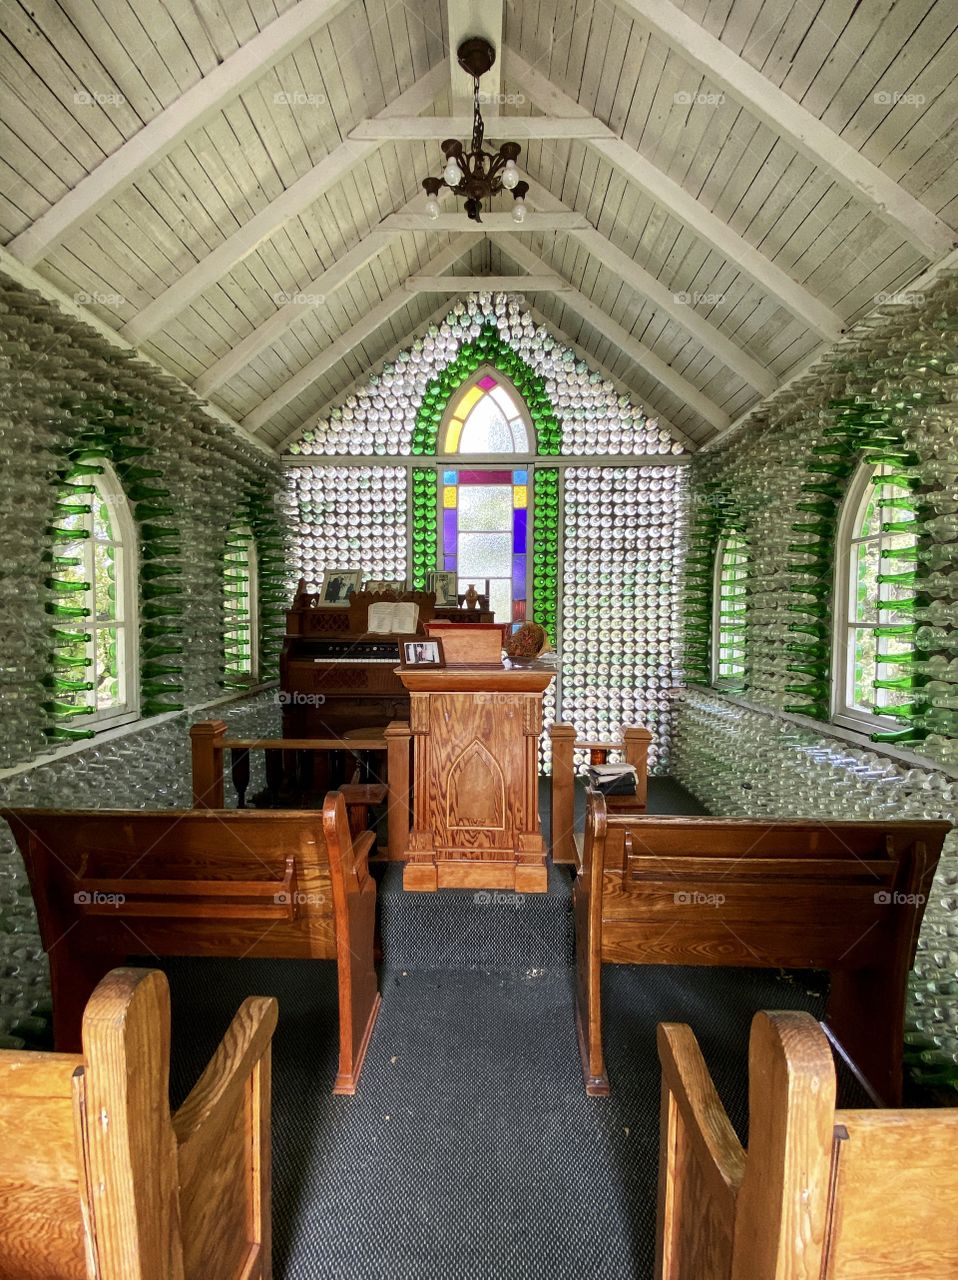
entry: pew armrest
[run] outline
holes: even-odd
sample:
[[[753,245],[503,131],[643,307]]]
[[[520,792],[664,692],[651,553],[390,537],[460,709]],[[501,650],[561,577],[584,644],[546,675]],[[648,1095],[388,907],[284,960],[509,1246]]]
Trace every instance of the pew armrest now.
[[[662,1023],[658,1025],[657,1038],[663,1084],[680,1116],[685,1139],[695,1153],[696,1161],[713,1195],[725,1201],[729,1210],[743,1179],[745,1170],[745,1154],[716,1090],[695,1036],[690,1027],[683,1024]]]
[[[254,1069],[269,1051],[278,1016],[278,1003],[273,997],[251,997],[244,1001],[212,1058],[194,1087],[173,1117],[174,1132],[181,1154],[193,1154],[197,1148],[205,1146],[205,1138],[218,1132],[221,1122],[235,1112]]]

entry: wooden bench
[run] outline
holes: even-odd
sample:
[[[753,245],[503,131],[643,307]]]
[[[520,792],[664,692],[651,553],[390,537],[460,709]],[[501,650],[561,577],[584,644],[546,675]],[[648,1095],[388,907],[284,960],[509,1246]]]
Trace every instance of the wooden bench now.
[[[906,982],[914,957],[920,923],[949,823],[933,821],[869,822],[751,820],[704,817],[636,817],[609,813],[603,796],[589,792],[584,856],[574,889],[577,961],[577,1020],[587,1093],[608,1094],[601,1033],[601,963],[741,966],[829,970],[832,978],[826,1020],[844,1052],[885,1104],[900,1102]]]
[[[582,837],[575,829],[575,768],[574,755],[577,750],[588,750],[592,764],[606,763],[610,752],[620,752],[625,763],[633,764],[637,772],[637,789],[635,797],[610,797],[611,806],[621,812],[643,813],[647,808],[648,754],[653,735],[642,726],[623,727],[621,743],[577,741],[574,725],[556,722],[549,730],[552,756],[550,842],[550,851],[554,865],[578,866],[582,855]]]
[[[76,1054],[0,1051],[0,1280],[268,1280],[271,1275],[270,1132],[270,1041],[278,1018],[275,999],[245,999],[211,1062],[182,1106],[171,1116],[169,1102],[170,1011],[166,976],[156,971],[119,968],[104,976],[89,1000],[82,1023],[82,1052]]]
[[[658,1029],[662,1089],[656,1280],[921,1280],[946,1280],[958,1276],[958,1110],[835,1110],[835,1071],[829,1043],[814,1019],[805,1012],[758,1013],[753,1020],[749,1048],[749,1140],[747,1154],[732,1128],[690,1027],[663,1023]]]
[[[296,739],[228,739],[224,720],[197,722],[190,728],[194,808],[225,809],[225,763],[229,758],[231,777],[242,809],[250,777],[250,751],[263,749],[268,792],[279,797],[291,786],[301,797],[310,793],[315,753],[386,751],[388,787],[367,783],[349,783],[339,788],[346,799],[351,829],[357,834],[365,828],[369,805],[387,802],[387,847],[382,851],[390,860],[405,860],[410,826],[410,783],[411,735],[408,722],[393,721],[383,731],[371,730],[368,735],[355,734],[348,741],[342,737]]]
[[[373,833],[352,839],[342,796],[330,792],[321,812],[245,811],[230,810],[88,811],[28,809],[0,810],[16,837],[30,878],[43,943],[50,959],[56,1048],[72,1052],[79,1048],[82,1010],[94,987],[111,965],[130,955],[255,957],[335,959],[339,970],[339,1066],[334,1093],[354,1094],[380,1002],[374,960],[376,885],[367,865]]]

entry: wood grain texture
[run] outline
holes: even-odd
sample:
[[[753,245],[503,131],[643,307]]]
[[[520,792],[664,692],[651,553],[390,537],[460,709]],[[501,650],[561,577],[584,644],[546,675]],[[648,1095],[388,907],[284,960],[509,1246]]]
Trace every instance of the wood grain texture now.
[[[96,988],[84,1012],[82,1055],[0,1053],[0,1138],[3,1154],[0,1176],[0,1276],[5,1280],[270,1280],[269,1052],[278,1012],[275,999],[246,1000],[218,1050],[176,1118],[169,1113],[169,996],[166,976],[156,971],[122,968],[111,971]]]
[[[662,1085],[656,1276],[658,1280],[897,1280],[904,1275],[926,1280],[958,1276],[958,1240],[954,1212],[958,1175],[954,1154],[958,1131],[956,1111],[835,1111],[835,1069],[826,1036],[809,1013],[788,1011],[757,1014],[753,1020],[749,1048],[749,1145],[747,1155],[738,1143],[689,1027],[662,1023],[658,1030]]]
[[[532,893],[546,890],[544,845],[538,811],[538,737],[542,692],[555,672],[447,667],[441,670],[404,669],[401,674],[411,691],[411,726],[414,748],[413,828],[409,838],[410,859],[404,872],[404,887],[424,891],[436,888],[519,888]],[[424,868],[433,866],[435,879]]]
[[[32,810],[3,811],[24,856],[38,913],[42,940],[50,958],[55,1038],[59,1048],[77,1047],[83,1007],[97,983],[118,960],[130,954],[336,959],[339,986],[341,1079],[355,1088],[361,1064],[360,1045],[368,1038],[379,1002],[372,954],[376,888],[367,868],[373,833],[352,837],[342,795],[329,793],[322,813],[244,810],[80,811]]]
[[[913,960],[924,903],[928,898],[948,824],[937,822],[829,822],[633,816],[609,811],[612,801],[590,791],[584,854],[574,890],[577,940],[577,1015],[588,1092],[608,1088],[601,1047],[600,963],[702,964],[827,969],[833,975],[826,1018],[840,1045],[880,1097],[891,1105],[901,1101],[902,1034],[907,978]]]
[[[593,752],[600,752],[604,761],[609,751],[620,750],[625,761],[635,767],[637,776],[635,797],[615,797],[615,804],[632,813],[645,813],[647,806],[648,772],[648,752],[652,739],[651,733],[642,726],[623,726],[621,743],[577,741],[574,725],[558,722],[549,729],[552,753],[551,798],[551,852],[554,865],[578,866],[578,856],[574,818],[575,750],[589,749]]]

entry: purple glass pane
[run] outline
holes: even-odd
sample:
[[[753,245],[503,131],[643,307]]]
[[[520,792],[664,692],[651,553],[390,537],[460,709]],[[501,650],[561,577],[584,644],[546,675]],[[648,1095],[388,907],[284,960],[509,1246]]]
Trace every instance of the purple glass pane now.
[[[444,571],[451,572],[457,572],[457,558],[455,554],[444,554],[443,565]]]
[[[512,559],[513,600],[524,600],[526,595],[526,555],[514,555]]]
[[[484,375],[476,384],[478,387],[486,391],[489,391],[497,385],[496,379],[490,375]]]
[[[513,553],[518,554],[524,554],[527,549],[527,508],[514,509],[513,518]]]
[[[453,508],[443,510],[443,547],[445,552],[455,554],[457,541],[457,524],[458,510]]]
[[[459,474],[459,484],[499,484],[512,485],[512,471],[477,471],[461,470]]]

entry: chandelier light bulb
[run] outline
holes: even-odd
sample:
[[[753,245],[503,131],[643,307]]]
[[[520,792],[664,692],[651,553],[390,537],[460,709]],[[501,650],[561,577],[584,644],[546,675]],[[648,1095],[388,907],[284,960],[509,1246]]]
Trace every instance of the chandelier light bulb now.
[[[434,220],[438,218],[440,213],[440,207],[438,201],[433,196],[426,200],[425,208],[425,212],[429,218]]]
[[[515,161],[510,159],[506,163],[501,176],[501,182],[503,187],[507,190],[513,190],[517,185],[519,181],[519,171]]]
[[[512,214],[513,220],[517,223],[521,223],[525,221],[526,215],[526,207],[523,199],[517,199],[514,203]]]
[[[443,176],[446,185],[452,188],[458,186],[463,176],[461,168],[454,157],[450,157],[444,169]]]

